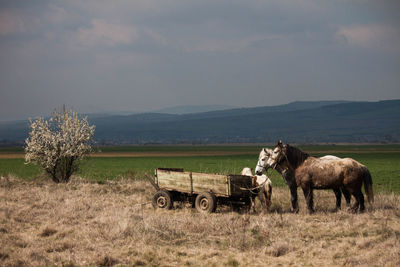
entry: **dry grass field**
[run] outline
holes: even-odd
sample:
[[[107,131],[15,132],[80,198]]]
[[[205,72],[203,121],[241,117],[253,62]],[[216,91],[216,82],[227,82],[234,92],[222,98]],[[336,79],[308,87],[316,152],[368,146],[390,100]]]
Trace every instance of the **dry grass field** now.
[[[345,210],[333,212],[335,201],[333,191],[318,191],[315,197],[316,214],[307,215],[303,196],[299,189],[300,214],[290,214],[289,193],[287,188],[274,188],[272,200],[272,212],[265,214],[252,214],[232,212],[229,207],[220,207],[215,214],[201,214],[186,205],[178,205],[172,210],[154,210],[150,203],[154,190],[148,183],[142,181],[122,180],[103,184],[91,183],[75,176],[69,184],[57,184],[45,179],[26,181],[9,176],[0,178],[0,266],[187,266],[400,266],[400,195],[376,194],[374,206],[367,205],[367,211],[362,214],[351,214]]]

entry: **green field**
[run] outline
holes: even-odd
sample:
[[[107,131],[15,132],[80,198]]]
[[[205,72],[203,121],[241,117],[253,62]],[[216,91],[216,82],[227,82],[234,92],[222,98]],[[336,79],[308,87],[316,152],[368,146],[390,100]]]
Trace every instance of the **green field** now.
[[[263,146],[261,145],[140,145],[132,145],[130,146],[116,146],[94,147],[94,151],[105,152],[181,152],[205,151],[209,152],[217,151],[238,152],[254,152],[256,155]],[[301,150],[306,151],[312,154],[322,151],[341,151],[361,153],[374,152],[395,152],[400,153],[400,144],[392,144],[390,145],[300,145],[298,146]],[[0,147],[0,153],[12,153],[16,152],[21,153],[24,151],[23,147]],[[273,145],[267,146],[272,147]]]
[[[118,179],[123,177],[133,179],[143,179],[145,173],[153,174],[153,170],[158,167],[177,167],[196,172],[215,173],[225,174],[230,173],[240,173],[243,167],[255,167],[260,147],[256,146],[128,146],[124,147],[110,147],[100,148],[102,152],[118,154],[120,152],[156,152],[163,153],[205,151],[210,152],[210,156],[170,156],[122,157],[94,157],[83,161],[78,175],[93,181],[99,181]],[[379,191],[400,193],[400,145],[350,146],[332,146],[299,146],[304,150],[315,156],[331,154],[341,157],[351,157],[366,165],[372,174],[375,191]],[[24,179],[33,179],[41,174],[41,170],[37,166],[24,164],[24,159],[4,159],[0,160],[0,176],[11,174]],[[274,186],[285,186],[282,179],[275,171],[270,170],[268,174],[271,178]],[[235,155],[213,156],[212,152],[235,152]],[[18,149],[8,149],[1,153],[14,152],[19,152]]]

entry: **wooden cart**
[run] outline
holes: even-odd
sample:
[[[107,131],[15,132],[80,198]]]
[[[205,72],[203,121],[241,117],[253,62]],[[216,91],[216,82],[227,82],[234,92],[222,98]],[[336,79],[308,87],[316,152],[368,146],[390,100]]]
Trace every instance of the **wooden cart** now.
[[[237,175],[224,175],[203,173],[191,172],[186,172],[182,169],[162,168],[156,168],[154,180],[150,178],[150,181],[157,191],[153,196],[152,205],[156,208],[172,209],[174,201],[189,201],[199,212],[214,212],[217,206],[222,204],[229,205],[236,208],[242,206],[250,207],[251,200],[250,199],[252,192],[249,190],[252,186],[252,181],[249,176]]]

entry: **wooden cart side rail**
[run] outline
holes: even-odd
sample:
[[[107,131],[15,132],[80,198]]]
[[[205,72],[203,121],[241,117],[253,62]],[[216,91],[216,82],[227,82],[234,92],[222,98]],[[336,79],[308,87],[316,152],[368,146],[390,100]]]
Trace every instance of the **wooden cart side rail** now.
[[[157,168],[156,170],[170,171],[175,172],[184,172],[184,169],[182,168]]]

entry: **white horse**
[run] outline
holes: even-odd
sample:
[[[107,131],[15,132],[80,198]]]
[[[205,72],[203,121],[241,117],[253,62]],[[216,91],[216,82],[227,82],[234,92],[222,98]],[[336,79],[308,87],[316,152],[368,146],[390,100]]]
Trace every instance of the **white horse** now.
[[[292,172],[291,168],[286,162],[282,164],[284,167],[280,167],[275,164],[271,156],[276,152],[271,149],[267,148],[263,148],[260,153],[258,162],[257,163],[255,171],[257,175],[261,174],[269,168],[273,168],[280,173],[289,187],[291,191],[292,201],[292,206],[294,210],[297,210],[297,204],[294,203],[297,202],[297,188],[294,184],[294,176]],[[341,208],[341,196],[343,192],[345,198],[347,206],[350,207],[351,196],[349,192],[344,188],[339,189],[335,189],[333,190],[335,194],[336,198],[336,208],[339,209]],[[331,155],[327,155],[325,156],[319,158],[327,161],[331,161],[342,160],[339,157]]]
[[[269,210],[271,204],[272,190],[272,183],[267,175],[264,174],[260,175],[253,175],[251,169],[247,167],[246,167],[242,169],[241,175],[249,176],[252,181],[252,185],[257,189],[254,189],[262,204],[263,208],[264,209]],[[252,194],[251,201],[251,205],[254,212],[256,211],[255,208],[255,199],[256,195]]]

